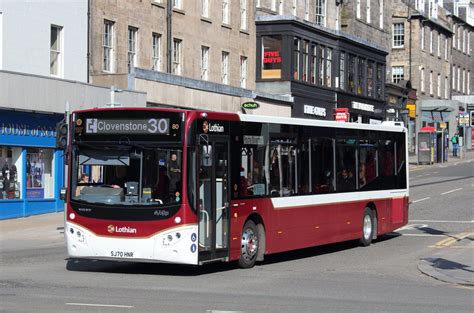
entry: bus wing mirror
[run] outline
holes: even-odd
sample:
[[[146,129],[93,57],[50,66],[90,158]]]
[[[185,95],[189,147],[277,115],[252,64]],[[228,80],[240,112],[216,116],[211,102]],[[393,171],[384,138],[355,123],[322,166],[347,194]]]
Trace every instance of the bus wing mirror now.
[[[202,148],[202,165],[208,167],[212,166],[212,146],[210,145],[203,145]]]

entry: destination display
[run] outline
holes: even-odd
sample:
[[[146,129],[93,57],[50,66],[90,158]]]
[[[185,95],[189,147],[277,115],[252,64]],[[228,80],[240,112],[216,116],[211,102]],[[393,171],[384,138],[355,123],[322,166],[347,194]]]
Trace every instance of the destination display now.
[[[85,134],[133,134],[150,135],[161,134],[168,135],[170,127],[170,120],[165,118],[158,119],[152,118],[148,119],[122,120],[117,120],[113,119],[109,120],[92,118],[86,119]]]
[[[74,117],[73,123],[74,127],[73,133],[76,140],[87,141],[110,141],[123,140],[125,137],[137,141],[180,141],[182,137],[182,132],[183,114],[172,112],[159,112],[135,110],[120,110],[116,111],[104,111],[77,113]]]

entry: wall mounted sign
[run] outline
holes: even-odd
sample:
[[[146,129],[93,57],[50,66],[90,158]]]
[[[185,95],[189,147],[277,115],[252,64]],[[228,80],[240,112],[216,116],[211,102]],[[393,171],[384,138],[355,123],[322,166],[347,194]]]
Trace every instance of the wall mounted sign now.
[[[373,112],[375,111],[375,109],[374,105],[372,105],[364,103],[353,101],[352,102],[352,108],[364,111]]]
[[[256,109],[260,107],[258,103],[254,102],[246,102],[241,104],[241,108],[246,109]]]
[[[315,106],[308,105],[304,105],[304,114],[316,116],[322,117],[326,117],[327,113],[326,112],[326,108],[319,107]]]
[[[335,121],[340,122],[348,122],[349,120],[349,109],[347,108],[336,108],[335,110],[334,117]]]

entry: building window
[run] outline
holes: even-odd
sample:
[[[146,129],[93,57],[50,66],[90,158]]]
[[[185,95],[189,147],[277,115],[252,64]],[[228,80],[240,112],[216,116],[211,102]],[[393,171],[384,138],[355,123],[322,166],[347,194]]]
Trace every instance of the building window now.
[[[357,89],[357,94],[361,95],[365,95],[365,68],[366,70],[365,60],[360,57],[358,59],[358,68],[357,72],[358,76],[357,81],[358,88]]]
[[[433,94],[433,73],[434,72],[430,71],[429,82],[429,90],[431,97]]]
[[[403,48],[404,46],[404,24],[402,23],[396,23],[394,24],[393,25],[393,48]]]
[[[437,56],[440,57],[441,57],[441,36],[438,32],[437,39]]]
[[[339,75],[339,87],[341,90],[345,90],[346,86],[345,85],[345,53],[341,51],[340,55],[339,70],[340,68]]]
[[[360,19],[361,17],[361,0],[356,0],[356,18]]]
[[[325,20],[326,14],[326,0],[316,0],[316,9],[315,20],[316,24],[322,26],[326,26],[326,18]]]
[[[456,90],[456,69],[455,65],[453,65],[452,70],[452,90]]]
[[[285,0],[279,0],[278,11],[279,15],[283,15],[284,1]]]
[[[295,16],[297,15],[297,0],[293,0],[292,11],[292,15]]]
[[[461,84],[460,86],[461,80],[461,71],[460,67],[458,67],[457,72],[457,91],[460,92],[461,90]]]
[[[468,71],[467,74],[467,94],[469,95],[471,94],[470,83],[470,71]]]
[[[230,18],[229,9],[230,11],[229,4],[230,0],[222,0],[222,23],[225,24],[230,24]]]
[[[305,20],[309,20],[309,9],[310,7],[309,0],[305,0],[305,14],[304,18]]]
[[[438,73],[437,80],[437,97],[439,97],[440,99],[441,95],[441,77],[440,73]]]
[[[461,38],[462,28],[459,26],[457,29],[458,33],[457,34],[457,48],[460,52],[462,48],[461,45]]]
[[[425,10],[425,0],[415,0],[415,9],[420,12],[424,12]]]
[[[366,5],[366,19],[367,23],[371,24],[371,0],[367,0]]]
[[[376,97],[379,99],[383,99],[384,97],[384,84],[385,78],[384,73],[385,69],[383,65],[381,64],[377,64],[377,69],[376,76],[377,74],[376,83]]]
[[[456,24],[453,24],[453,30],[452,43],[452,47],[455,48],[456,48]]]
[[[247,88],[247,68],[248,58],[244,56],[241,56],[240,59],[240,87],[243,88]]]
[[[424,50],[425,48],[425,30],[424,26],[421,26],[421,50]]]
[[[208,18],[209,18],[209,0],[201,0],[201,16]]]
[[[110,21],[105,20],[104,22],[103,45],[103,70],[107,72],[112,72],[113,70],[112,66],[113,66],[112,62],[113,50],[113,39],[114,23]]]
[[[445,85],[444,87],[446,88],[444,88],[445,92],[445,99],[448,99],[449,95],[449,83],[448,85],[449,81],[447,76],[446,76],[444,81]]]
[[[261,65],[262,69],[261,76],[262,79],[281,79],[282,59],[281,55],[282,37],[280,36],[262,36],[262,59]]]
[[[470,51],[470,32],[468,32],[467,35],[467,53],[469,56],[471,52]]]
[[[326,48],[326,63],[325,78],[326,86],[328,87],[332,87],[332,54],[333,56],[332,49],[330,48]]]
[[[467,38],[466,34],[467,30],[465,28],[463,31],[463,40],[462,49],[463,53],[466,53],[466,46],[467,48],[466,41],[466,36]]]
[[[138,29],[134,27],[128,27],[128,60],[127,58],[128,64],[128,73],[131,73],[132,68],[136,66],[137,64],[137,37]]]
[[[438,0],[429,0],[429,6],[428,10],[429,14],[429,18],[432,18],[437,19],[438,15],[438,7],[437,9],[438,3],[437,5]]]
[[[224,51],[222,52],[221,61],[221,80],[222,84],[228,84],[229,82],[229,53]]]
[[[161,35],[153,32],[152,37],[152,70],[156,71],[160,71],[161,69]]]
[[[367,96],[372,97],[374,96],[373,90],[374,86],[374,63],[369,61],[368,63],[367,72]]]
[[[293,52],[293,79],[295,80],[299,80],[300,78],[300,70],[299,72],[300,64],[300,41],[299,39],[295,37],[294,39],[294,43],[293,47],[294,51]]]
[[[317,45],[313,43],[312,42],[311,49],[311,59],[310,72],[311,82],[312,84],[316,84],[317,80]]]
[[[209,64],[209,47],[203,46],[201,48],[201,80],[208,80]]]
[[[240,16],[241,26],[240,26],[242,30],[247,30],[248,26],[247,19],[247,0],[240,0]]]
[[[309,58],[309,42],[307,41],[303,41],[303,58],[302,79],[303,81],[308,82],[309,80],[308,72],[308,68],[309,62],[308,64]]]
[[[325,47],[319,46],[318,44],[318,48],[317,51],[319,60],[318,63],[319,72],[318,75],[318,85],[324,85],[324,71],[325,51]]]
[[[464,95],[465,91],[465,82],[466,82],[465,78],[466,74],[465,76],[466,72],[465,69],[463,69],[462,74],[462,92]]]
[[[402,66],[395,66],[393,67],[392,68],[392,82],[394,83],[398,83],[402,80],[404,80],[404,67]]]
[[[51,25],[50,34],[50,74],[54,76],[60,76],[62,69],[62,42],[61,38],[62,34],[62,27],[53,25]]]
[[[444,51],[445,57],[446,62],[448,59],[448,46],[449,44],[448,37],[445,37],[445,53]]]
[[[173,74],[177,75],[181,75],[182,71],[182,40],[178,39],[174,38],[176,39],[173,39],[173,68],[172,70]]]
[[[433,54],[433,31],[434,30],[430,29],[430,33],[429,46],[429,50],[430,54]]]
[[[355,93],[356,89],[355,88],[355,63],[356,57],[353,55],[349,55],[348,60],[348,87],[350,92]]]
[[[379,0],[379,28],[382,29],[384,28],[384,10],[384,0]]]
[[[173,0],[173,8],[180,9],[184,8],[183,7],[182,0]]]
[[[422,93],[426,92],[425,91],[425,81],[424,72],[424,68],[421,68],[420,71],[420,88]]]

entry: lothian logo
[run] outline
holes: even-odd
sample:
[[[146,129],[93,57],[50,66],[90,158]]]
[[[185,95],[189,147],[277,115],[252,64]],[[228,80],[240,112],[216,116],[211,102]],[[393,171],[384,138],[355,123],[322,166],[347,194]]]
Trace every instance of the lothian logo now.
[[[118,227],[113,225],[109,225],[107,228],[108,232],[112,234],[116,232],[117,233],[126,233],[135,234],[137,233],[137,229],[136,228],[128,227],[129,226]]]

